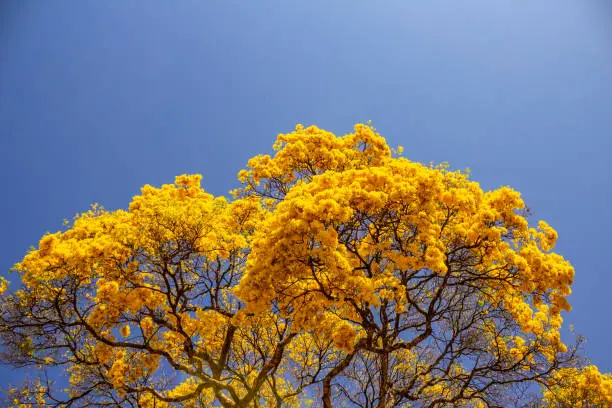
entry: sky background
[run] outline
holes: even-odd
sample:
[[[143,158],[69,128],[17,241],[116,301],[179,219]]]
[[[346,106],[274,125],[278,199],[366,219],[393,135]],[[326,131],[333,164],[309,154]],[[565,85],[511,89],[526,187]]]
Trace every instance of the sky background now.
[[[576,266],[572,312],[564,315],[587,340],[586,355],[604,371],[612,371],[612,302],[611,230],[612,219],[612,4],[609,0],[387,1],[52,1],[3,0],[0,4],[0,173],[3,193],[0,205],[0,273],[5,274],[45,232],[61,229],[62,221],[98,202],[110,209],[125,208],[142,185],[170,183],[180,173],[202,173],[205,189],[220,196],[237,186],[236,174],[252,155],[269,152],[278,133],[291,131],[297,123],[314,124],[341,135],[350,132],[355,123],[371,120],[391,146],[404,145],[406,157],[419,162],[449,162],[452,168],[472,168],[472,177],[488,190],[507,184],[520,191],[537,219],[546,219],[561,235],[556,249]],[[23,378],[26,373],[0,367],[0,389]]]

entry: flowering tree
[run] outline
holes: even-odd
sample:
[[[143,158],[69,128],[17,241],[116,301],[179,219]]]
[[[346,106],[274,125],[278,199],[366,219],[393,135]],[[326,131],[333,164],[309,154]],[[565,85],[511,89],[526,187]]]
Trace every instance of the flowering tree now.
[[[9,403],[40,406],[235,407],[276,406],[439,407],[536,406],[604,406],[612,401],[612,379],[591,366],[583,367],[576,356],[577,345],[568,347],[560,340],[561,311],[571,309],[567,300],[575,271],[564,258],[552,251],[558,234],[543,221],[530,228],[527,209],[517,192],[507,187],[485,192],[464,173],[441,166],[424,166],[401,157],[401,150],[392,151],[371,126],[356,124],[354,133],[339,137],[313,126],[277,137],[274,156],[256,155],[239,174],[242,186],[232,192],[232,200],[207,194],[200,186],[200,176],[178,176],[174,184],[156,188],[146,185],[125,210],[110,212],[96,206],[75,218],[65,231],[45,235],[14,269],[21,274],[23,285],[17,293],[3,295],[0,302],[0,339],[4,347],[3,360],[16,366],[63,367],[70,385],[61,391],[43,376],[8,393]],[[534,395],[534,386],[543,388],[541,395]]]

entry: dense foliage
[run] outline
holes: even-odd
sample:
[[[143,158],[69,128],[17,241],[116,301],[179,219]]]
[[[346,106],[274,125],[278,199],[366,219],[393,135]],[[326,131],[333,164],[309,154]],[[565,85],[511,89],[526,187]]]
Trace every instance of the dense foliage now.
[[[15,267],[24,283],[17,293],[2,295],[0,306],[0,338],[4,346],[3,360],[18,366],[61,367],[69,380],[58,389],[43,376],[7,393],[10,404],[31,406],[246,407],[256,406],[471,407],[547,406],[552,407],[605,406],[612,403],[612,377],[580,362],[576,345],[566,346],[561,340],[562,311],[568,311],[574,268],[560,255],[552,252],[558,234],[545,222],[528,225],[529,212],[517,192],[507,187],[485,192],[464,173],[441,166],[427,166],[404,159],[369,125],[356,125],[354,133],[339,137],[313,126],[278,136],[274,156],[256,155],[238,175],[242,186],[232,192],[233,199],[211,196],[200,187],[200,175],[177,176],[175,183],[157,188],[146,185],[125,210],[107,211],[98,206],[76,217],[64,231],[46,235]]]

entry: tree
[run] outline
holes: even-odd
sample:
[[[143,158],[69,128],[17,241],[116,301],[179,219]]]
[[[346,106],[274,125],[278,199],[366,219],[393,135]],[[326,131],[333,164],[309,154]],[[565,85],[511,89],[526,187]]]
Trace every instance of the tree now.
[[[528,224],[529,212],[517,192],[507,187],[485,192],[464,173],[441,166],[424,166],[401,157],[401,148],[393,151],[370,125],[356,125],[354,133],[339,137],[313,126],[278,136],[274,156],[256,155],[238,175],[242,186],[232,192],[233,198],[213,197],[200,187],[201,176],[184,175],[158,189],[147,184],[126,210],[108,211],[97,205],[74,219],[64,231],[45,235],[14,269],[22,275],[22,290],[2,296],[0,303],[0,339],[4,347],[3,360],[16,366],[62,367],[70,382],[64,393],[44,376],[8,393],[11,403],[46,406],[233,407],[269,406],[450,407],[562,406],[571,403],[566,394],[590,368],[583,368],[577,357],[578,343],[568,348],[560,339],[561,311],[571,309],[567,301],[574,274],[573,266],[552,250],[558,234],[542,220],[535,229]],[[609,385],[585,389],[585,407],[612,401]]]
[[[604,407],[612,405],[612,374],[601,374],[596,366],[591,365],[579,368],[574,367],[566,368],[562,368],[556,371],[552,379],[548,381],[544,395],[544,399],[547,407],[562,408]]]

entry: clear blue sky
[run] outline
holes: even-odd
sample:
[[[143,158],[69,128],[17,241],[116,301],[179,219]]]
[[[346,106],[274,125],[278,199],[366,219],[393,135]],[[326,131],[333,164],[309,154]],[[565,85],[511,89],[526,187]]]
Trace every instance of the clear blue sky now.
[[[392,146],[404,145],[406,157],[423,162],[449,162],[453,168],[471,167],[473,178],[488,189],[508,184],[522,192],[535,217],[549,221],[561,234],[557,249],[577,268],[571,312],[565,318],[588,338],[587,355],[604,370],[612,372],[612,356],[609,346],[612,335],[612,268],[610,260],[612,221],[612,4],[609,0],[391,1],[76,1],[4,1],[0,5],[0,172],[3,192],[0,202],[0,272],[5,273],[44,232],[59,230],[62,220],[98,201],[109,209],[124,208],[144,183],[160,185],[183,173],[203,173],[205,188],[218,195],[236,187],[236,174],[251,155],[270,151],[277,133],[291,130],[296,123],[314,124],[341,134],[350,131],[354,123],[371,120]],[[0,368],[0,388],[24,374]]]

